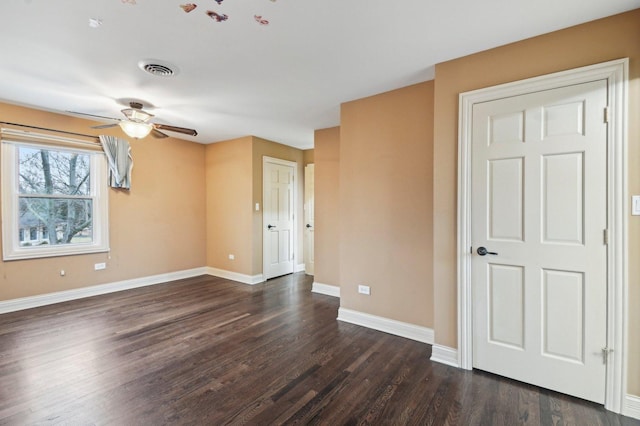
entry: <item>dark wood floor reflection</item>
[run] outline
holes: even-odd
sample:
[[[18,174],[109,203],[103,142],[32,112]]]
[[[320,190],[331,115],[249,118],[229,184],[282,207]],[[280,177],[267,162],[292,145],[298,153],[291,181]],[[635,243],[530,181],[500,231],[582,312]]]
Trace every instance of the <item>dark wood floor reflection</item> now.
[[[462,371],[429,361],[431,346],[337,321],[338,299],[310,293],[312,278],[296,273],[254,287],[206,276],[23,311],[0,315],[0,424],[129,425],[187,424],[194,425],[249,424],[354,424],[567,425],[640,425],[639,421],[611,414],[600,406],[480,372]]]

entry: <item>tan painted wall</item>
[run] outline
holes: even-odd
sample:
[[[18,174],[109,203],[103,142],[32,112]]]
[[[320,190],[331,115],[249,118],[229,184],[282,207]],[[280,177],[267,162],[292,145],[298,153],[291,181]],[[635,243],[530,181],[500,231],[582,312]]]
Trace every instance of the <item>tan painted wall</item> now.
[[[339,174],[340,170],[340,127],[335,127],[315,131],[314,137],[315,185],[314,195],[315,211],[314,253],[315,257],[314,272],[314,281],[320,283],[339,287],[340,279],[340,258],[339,254],[340,240]]]
[[[423,83],[343,104],[341,110],[340,143],[340,273],[341,307],[427,327],[433,327],[433,222],[433,180],[432,173],[433,131],[433,81]],[[371,296],[357,294],[358,284],[365,284],[371,286]]]
[[[303,165],[305,166],[309,164],[313,164],[314,162],[314,158],[315,152],[314,154],[314,149],[306,149],[308,150],[303,150]]]
[[[253,275],[262,273],[263,269],[262,259],[263,229],[262,224],[263,172],[262,164],[264,156],[290,161],[297,162],[297,178],[295,195],[297,226],[297,235],[295,259],[294,265],[304,264],[303,249],[303,232],[304,218],[303,214],[304,192],[304,178],[303,151],[295,148],[253,136],[253,205],[259,202],[261,207],[259,212],[253,211]]]
[[[436,69],[435,92],[434,175],[437,183],[434,193],[434,237],[437,248],[434,259],[435,335],[437,343],[452,347],[457,347],[456,268],[456,189],[458,105],[458,94],[463,92],[559,71],[626,57],[630,58],[629,153],[629,194],[640,194],[640,170],[637,166],[640,156],[640,9],[631,12],[530,39],[437,65]],[[629,326],[629,353],[628,388],[630,393],[640,395],[640,315],[640,263],[634,260],[640,258],[640,217],[629,217],[629,303],[630,307]]]
[[[204,209],[204,149],[202,145],[172,138],[162,139],[147,138],[142,140],[130,140],[134,162],[131,192],[109,189],[110,233],[110,253],[105,253],[4,262],[0,262],[0,301],[72,289],[200,267],[204,265],[205,242],[202,234],[205,227]],[[81,133],[98,135],[98,131],[88,128],[96,122],[0,103],[0,120]],[[102,133],[125,137],[118,128],[102,130]],[[96,262],[106,262],[107,268],[101,271],[93,271]],[[62,268],[67,274],[62,278],[59,273]]]
[[[207,243],[207,266],[253,276],[252,239],[252,156],[253,138],[249,136],[243,138],[212,144],[206,146],[206,211],[207,233],[202,237]],[[233,254],[236,260],[229,260],[229,254]]]
[[[296,263],[303,263],[302,225],[303,181],[303,151],[287,146],[252,136],[207,145],[206,150],[207,234],[207,266],[251,276],[261,275],[263,271],[262,250],[262,211],[263,207],[262,168],[263,156],[267,156],[297,162],[298,180],[296,184],[298,231]],[[229,254],[234,254],[235,260],[228,260]],[[257,202],[260,206],[260,211],[254,210]]]

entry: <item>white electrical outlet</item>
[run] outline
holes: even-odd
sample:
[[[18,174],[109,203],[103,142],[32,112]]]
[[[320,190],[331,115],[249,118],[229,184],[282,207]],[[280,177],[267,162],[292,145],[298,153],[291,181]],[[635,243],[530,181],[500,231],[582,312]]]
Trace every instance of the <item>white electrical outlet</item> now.
[[[94,270],[102,270],[106,269],[106,263],[102,262],[104,263],[96,263],[94,266]]]
[[[228,257],[229,260],[235,260],[235,258],[234,254],[229,254]]]
[[[370,287],[365,285],[358,285],[358,292],[361,294],[370,295]]]
[[[60,276],[65,276],[65,271],[64,270],[60,270]]]

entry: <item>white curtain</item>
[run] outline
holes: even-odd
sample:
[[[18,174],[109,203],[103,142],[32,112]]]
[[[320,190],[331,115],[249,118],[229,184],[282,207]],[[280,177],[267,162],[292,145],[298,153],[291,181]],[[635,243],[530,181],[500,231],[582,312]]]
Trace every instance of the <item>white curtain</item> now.
[[[133,163],[130,145],[126,140],[112,136],[100,135],[99,138],[109,163],[109,186],[116,188],[130,189],[131,181],[131,174]]]

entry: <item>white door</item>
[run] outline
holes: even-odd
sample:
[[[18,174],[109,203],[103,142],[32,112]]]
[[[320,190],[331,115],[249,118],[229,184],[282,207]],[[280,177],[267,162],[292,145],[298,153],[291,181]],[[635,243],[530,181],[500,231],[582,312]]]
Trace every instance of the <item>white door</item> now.
[[[473,364],[476,368],[600,403],[605,401],[605,364],[602,350],[606,345],[606,305],[607,291],[605,230],[607,226],[606,207],[607,176],[606,171],[607,136],[604,115],[607,99],[606,81],[602,80],[476,104],[473,110],[472,158],[472,230]],[[489,253],[480,255],[481,246]]]
[[[282,160],[264,158],[263,164],[263,265],[265,279],[293,273],[294,269],[294,195],[295,163]]]
[[[305,187],[304,191],[305,201],[304,205],[305,215],[305,254],[305,272],[310,275],[314,275],[314,164],[310,164],[305,167]]]

